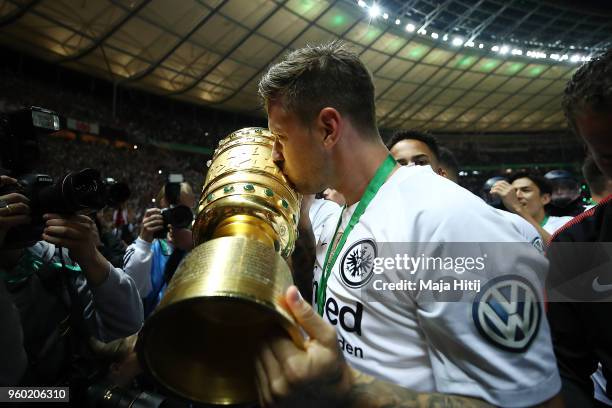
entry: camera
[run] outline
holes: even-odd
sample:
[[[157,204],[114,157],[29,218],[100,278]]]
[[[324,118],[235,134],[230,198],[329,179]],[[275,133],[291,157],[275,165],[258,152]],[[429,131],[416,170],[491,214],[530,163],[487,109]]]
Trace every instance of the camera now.
[[[4,115],[0,119],[0,141],[2,166],[9,171],[9,175],[17,179],[19,184],[11,184],[0,188],[0,196],[15,192],[24,195],[30,200],[31,224],[18,226],[10,229],[5,239],[5,248],[22,248],[32,245],[40,239],[44,226],[42,216],[47,213],[71,214],[92,212],[103,208],[107,202],[107,189],[97,170],[88,168],[77,172],[71,172],[55,181],[50,175],[33,172],[41,158],[37,139],[39,134],[47,134],[60,130],[60,117],[54,112],[38,107],[31,107]]]
[[[112,178],[106,178],[104,182],[107,188],[107,206],[118,208],[120,205],[128,200],[131,194],[131,191],[126,183],[116,181]]]
[[[167,182],[164,187],[164,198],[169,207],[161,210],[161,214],[163,218],[164,225],[164,229],[158,231],[154,234],[154,238],[161,239],[165,238],[168,233],[167,225],[171,225],[175,228],[186,228],[190,227],[193,220],[193,213],[191,209],[185,205],[179,204],[180,196],[181,184],[184,180],[182,174],[174,174],[170,173],[168,177]]]
[[[143,391],[123,389],[109,384],[101,384],[95,384],[90,386],[87,391],[87,406],[91,408],[156,408],[182,406],[163,396]]]
[[[42,216],[46,213],[71,214],[82,213],[89,213],[103,208],[106,204],[106,189],[97,170],[87,168],[75,173],[69,173],[55,182],[51,176],[43,174],[28,174],[23,176],[18,180],[18,184],[7,185],[0,189],[0,196],[15,192],[22,194],[30,200],[30,214],[32,221],[30,225],[23,225],[11,228],[8,232],[5,241],[5,248],[20,248],[30,246],[39,240],[45,225]]]

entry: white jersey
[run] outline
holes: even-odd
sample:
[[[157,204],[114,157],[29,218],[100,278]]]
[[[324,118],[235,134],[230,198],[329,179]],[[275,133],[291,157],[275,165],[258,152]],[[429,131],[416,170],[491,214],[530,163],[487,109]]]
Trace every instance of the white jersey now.
[[[511,269],[502,278],[507,280],[492,280],[484,287],[478,300],[456,302],[423,300],[418,293],[407,291],[395,297],[400,301],[388,302],[366,301],[347,269],[349,255],[361,251],[376,251],[376,245],[387,242],[416,243],[473,243],[524,242],[524,238],[478,197],[449,180],[435,174],[428,165],[399,168],[380,189],[349,235],[333,267],[327,286],[323,317],[337,329],[339,344],[347,361],[358,370],[383,380],[418,391],[465,395],[483,399],[495,405],[514,407],[535,405],[551,398],[559,392],[561,384],[552,347],[549,328],[541,302],[542,288],[531,267],[547,268],[547,260],[529,245],[529,255],[508,253],[498,254]],[[314,294],[320,284],[321,272],[328,246],[333,245],[334,233],[342,210],[337,205],[335,211],[311,211],[325,218],[312,219],[312,226],[324,224],[317,238],[314,277]],[[502,292],[502,287],[517,289],[525,280],[530,282],[526,302],[509,301],[495,311],[488,307],[492,291]],[[518,310],[532,310],[531,318],[521,319],[525,335],[519,342],[520,331],[512,322]],[[339,231],[343,231],[357,204],[344,210]],[[371,268],[358,275],[365,282],[373,273]],[[502,332],[495,332],[505,317],[506,325]],[[436,244],[443,253],[448,246]]]
[[[496,209],[497,212],[511,222],[513,226],[524,238],[526,242],[528,242],[535,247],[541,252],[543,251],[543,245],[542,240],[538,232],[535,227],[528,222],[523,218],[516,214],[511,212],[499,209]]]
[[[541,227],[550,234],[554,234],[557,230],[571,220],[574,217],[568,216],[564,216],[560,217],[554,216],[549,216],[546,223]]]

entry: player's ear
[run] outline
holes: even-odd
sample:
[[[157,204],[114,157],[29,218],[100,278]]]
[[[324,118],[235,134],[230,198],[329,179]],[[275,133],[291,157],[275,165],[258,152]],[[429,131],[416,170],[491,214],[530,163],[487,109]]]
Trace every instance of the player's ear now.
[[[335,108],[327,107],[320,111],[317,119],[317,123],[322,135],[322,140],[324,147],[329,148],[333,147],[338,142],[341,135],[340,129],[341,131],[343,117]]]

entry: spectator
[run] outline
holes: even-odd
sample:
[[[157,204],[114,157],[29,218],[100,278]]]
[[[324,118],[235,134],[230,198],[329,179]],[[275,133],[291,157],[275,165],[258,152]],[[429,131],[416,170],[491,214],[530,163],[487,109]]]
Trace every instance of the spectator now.
[[[174,229],[169,225],[164,225],[164,220],[160,208],[150,208],[145,212],[139,237],[127,248],[124,260],[124,271],[136,281],[139,293],[142,298],[146,317],[153,311],[163,296],[165,290],[179,263],[184,256],[193,246],[191,231],[187,229]],[[192,190],[188,183],[183,182],[180,186],[180,192],[177,204],[182,204],[192,209],[195,205],[195,198]],[[170,206],[166,197],[164,185],[156,199],[162,209]],[[156,239],[156,233],[163,232],[167,227],[169,230],[166,235]]]
[[[531,224],[538,232],[544,241],[548,243],[552,234],[571,219],[573,217],[557,217],[547,214],[546,207],[550,202],[551,198],[551,187],[547,180],[540,176],[528,173],[516,173],[509,178],[509,181],[499,181],[491,188],[491,194],[496,194],[501,198],[504,205],[507,209],[519,215]]]
[[[551,198],[551,202],[548,211],[549,215],[554,216],[568,216],[573,217],[583,212],[585,208],[581,198],[582,192],[580,183],[576,177],[570,172],[566,170],[557,169],[544,173],[544,178],[548,180],[551,186],[552,191]]]

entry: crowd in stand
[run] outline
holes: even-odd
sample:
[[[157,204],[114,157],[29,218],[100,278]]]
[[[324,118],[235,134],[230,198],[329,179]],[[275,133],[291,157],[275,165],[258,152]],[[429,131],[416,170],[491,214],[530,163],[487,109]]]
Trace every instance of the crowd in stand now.
[[[239,128],[250,126],[260,126],[265,124],[262,118],[257,118],[236,114],[212,111],[192,105],[119,87],[118,95],[115,99],[115,108],[113,113],[113,97],[99,88],[109,87],[106,83],[92,79],[83,84],[72,79],[79,75],[65,70],[67,76],[64,80],[50,81],[39,78],[35,75],[19,73],[12,67],[3,66],[0,72],[2,79],[0,86],[0,110],[5,112],[24,106],[40,106],[57,112],[62,116],[113,128],[129,135],[131,141],[138,142],[159,141],[206,146],[211,146],[221,137]]]
[[[205,172],[207,157],[203,155],[169,151],[144,145],[137,145],[135,150],[131,144],[129,148],[119,148],[98,143],[86,142],[76,140],[68,141],[49,136],[40,139],[40,147],[42,160],[39,171],[49,174],[54,177],[59,177],[72,171],[78,171],[88,167],[99,170],[103,179],[110,178],[128,184],[131,191],[128,205],[141,217],[145,209],[156,204],[152,201],[157,195],[160,188],[164,185],[169,173],[182,174],[184,178],[197,192],[201,191]]]

